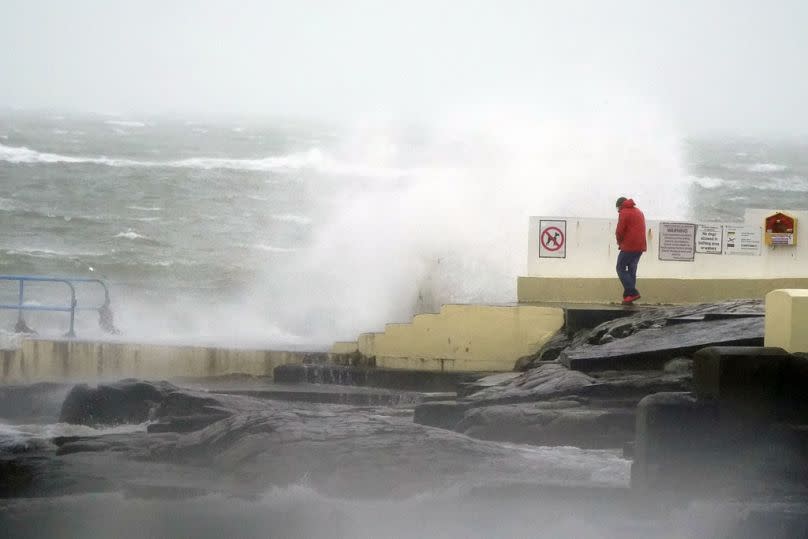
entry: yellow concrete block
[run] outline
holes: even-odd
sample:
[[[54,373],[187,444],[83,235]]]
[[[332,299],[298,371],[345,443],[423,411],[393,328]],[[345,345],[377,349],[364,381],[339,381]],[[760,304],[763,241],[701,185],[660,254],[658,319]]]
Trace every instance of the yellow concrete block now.
[[[333,354],[350,354],[354,352],[358,351],[358,341],[336,341],[332,346],[330,352]]]
[[[359,335],[357,342],[358,348],[359,353],[366,357],[374,357],[377,355],[375,349],[375,340],[378,335],[382,335],[379,333],[364,333]]]
[[[374,341],[374,350],[378,367],[429,370],[486,371],[510,371],[517,358],[534,352],[563,326],[563,310],[555,307],[528,305],[495,306],[487,305],[444,305],[438,314],[422,314],[415,316],[411,324],[387,324],[385,334],[377,334]]]
[[[780,289],[767,293],[765,304],[765,333],[764,342],[765,346],[782,348],[789,352],[808,352],[808,289]]]

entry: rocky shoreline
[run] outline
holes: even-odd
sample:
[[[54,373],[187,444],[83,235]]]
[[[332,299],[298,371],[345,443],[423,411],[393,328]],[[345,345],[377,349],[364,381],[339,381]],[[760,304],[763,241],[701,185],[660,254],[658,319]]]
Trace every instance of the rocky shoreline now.
[[[420,378],[410,375],[401,382],[408,389],[392,390],[394,375],[315,365],[278,371],[292,385],[268,388],[253,376],[205,383],[127,380],[91,387],[84,385],[45,384],[0,387],[0,402],[5,420],[18,424],[34,422],[71,426],[78,430],[23,440],[0,436],[0,499],[35,499],[120,492],[137,499],[195,499],[215,494],[250,499],[265,493],[267,486],[310,485],[320,496],[404,499],[464,483],[464,497],[519,487],[537,499],[565,497],[572,504],[597,499],[595,515],[611,504],[629,513],[638,498],[667,500],[669,495],[714,497],[724,503],[786,503],[795,516],[788,528],[792,532],[807,524],[806,455],[805,399],[781,379],[806,380],[803,359],[763,346],[763,303],[739,301],[699,306],[637,309],[592,328],[560,333],[534,355],[517,360],[515,372],[478,377],[436,377],[424,388],[433,393],[415,392]],[[736,378],[709,379],[704,364],[743,365],[726,370],[760,378],[768,389],[751,400]],[[591,457],[613,471],[594,474],[577,468]],[[553,449],[552,464],[536,460],[531,447]],[[332,385],[360,381],[384,383],[389,389]],[[747,410],[772,410],[752,422]],[[0,521],[12,511],[0,503]],[[455,383],[457,393],[437,393]],[[764,437],[771,444],[752,444],[755,437]],[[106,429],[102,435],[80,429]],[[683,466],[699,475],[679,473]],[[648,520],[632,520],[643,529]],[[558,454],[571,456],[559,465]],[[766,519],[778,512],[762,511]],[[688,486],[703,484],[697,493]],[[748,371],[750,361],[761,367]],[[637,536],[655,537],[646,530]]]

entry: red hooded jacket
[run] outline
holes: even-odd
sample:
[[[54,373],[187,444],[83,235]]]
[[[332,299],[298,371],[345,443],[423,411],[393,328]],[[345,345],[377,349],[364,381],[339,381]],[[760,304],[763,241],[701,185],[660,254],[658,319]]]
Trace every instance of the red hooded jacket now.
[[[619,209],[619,217],[616,229],[616,238],[620,250],[628,252],[645,252],[647,249],[645,220],[642,211],[637,207],[632,199],[627,199],[621,205]]]

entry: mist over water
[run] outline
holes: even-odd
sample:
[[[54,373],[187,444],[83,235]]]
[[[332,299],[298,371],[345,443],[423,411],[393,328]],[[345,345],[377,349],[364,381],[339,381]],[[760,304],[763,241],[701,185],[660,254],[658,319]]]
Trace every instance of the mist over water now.
[[[0,119],[0,272],[103,277],[111,283],[116,322],[126,339],[221,343],[244,346],[325,347],[337,339],[354,339],[359,332],[381,330],[386,322],[407,321],[415,311],[436,309],[445,302],[514,302],[516,278],[525,269],[527,225],[529,215],[611,217],[616,196],[632,196],[650,218],[740,218],[744,206],[794,206],[789,193],[808,188],[808,169],[798,143],[727,140],[692,141],[683,137],[665,116],[648,104],[615,100],[547,114],[517,107],[455,107],[424,121],[380,114],[337,125],[297,120],[207,121],[192,118],[81,116],[6,112]],[[65,316],[30,315],[32,328],[65,332]],[[95,318],[88,313],[78,319],[81,335],[99,336]],[[27,297],[40,303],[57,293],[42,288]],[[80,290],[80,301],[98,301],[96,291]],[[4,298],[13,300],[17,290],[7,286]]]

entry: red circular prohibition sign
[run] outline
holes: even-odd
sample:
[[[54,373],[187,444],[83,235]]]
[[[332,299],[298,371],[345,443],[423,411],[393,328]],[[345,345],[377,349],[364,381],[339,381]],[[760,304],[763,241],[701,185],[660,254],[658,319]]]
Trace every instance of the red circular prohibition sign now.
[[[543,247],[549,251],[557,251],[564,245],[564,234],[558,227],[550,226],[542,231],[540,240]]]

